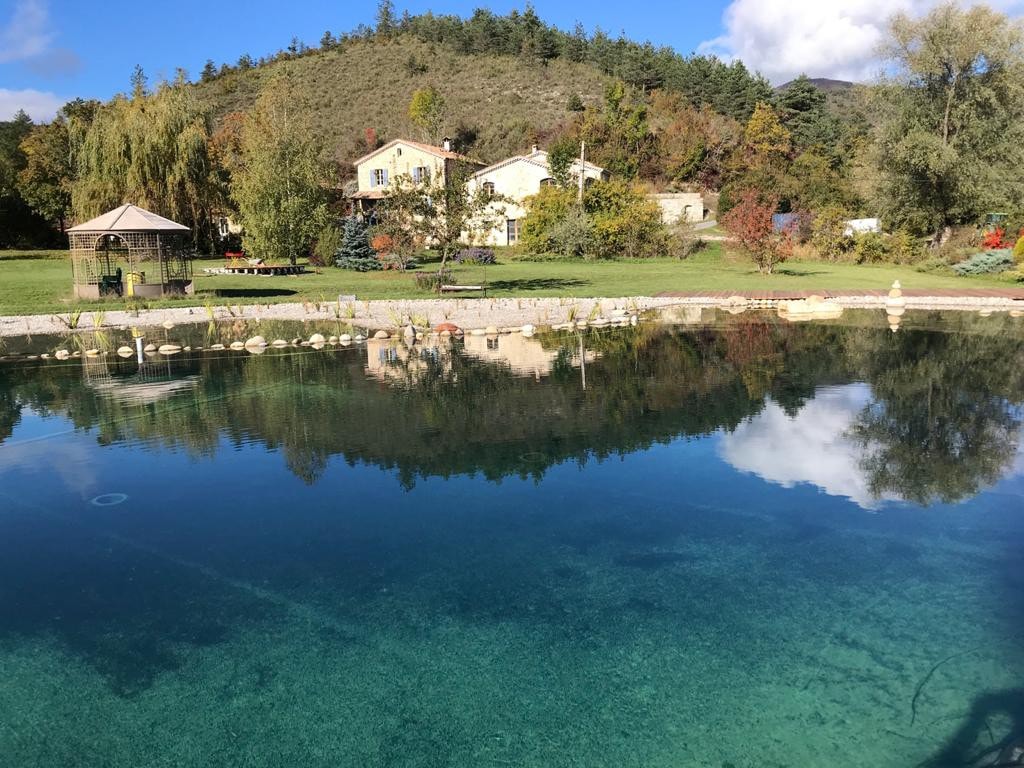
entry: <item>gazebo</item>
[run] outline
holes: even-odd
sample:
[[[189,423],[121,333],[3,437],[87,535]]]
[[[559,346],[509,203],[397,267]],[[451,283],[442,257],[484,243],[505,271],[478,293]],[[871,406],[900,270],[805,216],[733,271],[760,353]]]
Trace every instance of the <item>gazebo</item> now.
[[[194,294],[191,262],[185,248],[189,228],[134,205],[126,204],[96,218],[68,229],[73,273],[74,293],[76,298],[97,299],[108,295],[151,297]]]

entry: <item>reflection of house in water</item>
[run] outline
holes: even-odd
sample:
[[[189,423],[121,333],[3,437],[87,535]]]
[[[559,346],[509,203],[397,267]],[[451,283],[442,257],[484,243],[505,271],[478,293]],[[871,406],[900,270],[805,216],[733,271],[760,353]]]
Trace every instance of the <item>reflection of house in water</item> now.
[[[398,339],[367,340],[367,359],[366,372],[378,380],[400,383],[419,378],[429,370],[449,373],[452,368],[453,339],[429,337],[411,346]],[[538,379],[551,373],[556,361],[562,353],[562,347],[545,348],[538,339],[517,334],[484,336],[466,335],[463,340],[463,350],[468,356],[483,362],[508,366],[516,375],[530,375]],[[570,354],[568,361],[573,367],[580,367],[581,349],[576,339],[568,343]],[[599,357],[594,351],[583,350],[583,362],[592,363]]]
[[[505,334],[496,336],[467,336],[464,340],[465,349],[468,354],[483,361],[508,365],[514,373],[521,375],[531,375],[538,379],[549,374],[561,352],[560,348],[545,348],[538,339],[517,334]],[[570,362],[573,367],[579,367],[581,358],[581,348],[574,340],[569,346],[572,352]],[[593,351],[584,349],[582,353],[584,362],[592,364],[599,356]]]
[[[367,356],[366,373],[384,382],[403,383],[420,378],[430,369],[448,373],[451,369],[451,340],[437,337],[430,337],[411,345],[395,339],[369,339],[366,343]]]

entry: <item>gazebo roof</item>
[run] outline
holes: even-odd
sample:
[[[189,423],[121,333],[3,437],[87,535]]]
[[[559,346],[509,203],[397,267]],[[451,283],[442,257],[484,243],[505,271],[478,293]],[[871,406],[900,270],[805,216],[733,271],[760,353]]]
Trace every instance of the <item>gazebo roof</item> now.
[[[126,204],[93,219],[68,229],[68,233],[118,233],[141,232],[190,232],[189,228],[134,205]]]

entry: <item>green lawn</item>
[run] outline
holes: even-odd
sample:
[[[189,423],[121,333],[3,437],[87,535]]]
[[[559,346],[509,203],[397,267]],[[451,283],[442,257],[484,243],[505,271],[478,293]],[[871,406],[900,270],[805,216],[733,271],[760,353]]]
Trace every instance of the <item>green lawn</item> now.
[[[712,243],[707,250],[685,261],[668,260],[599,262],[538,262],[508,261],[485,268],[476,266],[455,267],[457,282],[478,284],[486,277],[490,296],[609,296],[652,295],[664,291],[720,291],[808,289],[882,289],[898,278],[906,288],[970,288],[1014,285],[1011,276],[966,278],[949,275],[920,273],[909,267],[852,265],[820,262],[789,262],[774,276],[760,276],[749,262],[723,252],[719,243]],[[196,261],[196,297],[149,302],[144,306],[201,305],[209,301],[214,305],[334,300],[340,294],[355,294],[358,299],[425,298],[433,295],[416,287],[411,273],[386,272],[358,273],[329,268],[296,277],[204,276],[202,267],[222,265],[221,259]],[[95,304],[71,299],[71,271],[66,251],[40,251],[36,252],[0,252],[0,315],[58,313],[73,307],[92,308]],[[101,303],[105,310],[124,307],[124,300],[108,300]]]

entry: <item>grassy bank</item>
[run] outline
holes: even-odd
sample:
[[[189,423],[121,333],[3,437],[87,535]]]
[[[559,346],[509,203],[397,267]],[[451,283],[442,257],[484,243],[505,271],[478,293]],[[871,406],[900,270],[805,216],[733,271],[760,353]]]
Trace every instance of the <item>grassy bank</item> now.
[[[901,280],[905,287],[919,289],[963,289],[1013,285],[1008,277],[963,278],[951,275],[920,273],[907,266],[867,266],[818,262],[788,262],[777,275],[760,276],[749,262],[725,253],[717,242],[705,251],[685,261],[668,260],[599,262],[506,262],[488,267],[455,266],[455,281],[475,284],[487,279],[489,296],[571,297],[652,295],[665,291],[704,291],[866,289],[886,288],[895,280]],[[416,287],[412,274],[395,272],[358,273],[329,268],[299,276],[274,277],[205,275],[202,268],[224,264],[221,259],[196,261],[196,297],[148,302],[147,307],[212,304],[216,305],[335,300],[339,294],[354,294],[359,299],[427,298],[433,294]],[[71,270],[66,251],[36,251],[32,252],[0,252],[0,315],[57,313],[73,307],[90,308],[96,304],[71,299]],[[100,302],[105,309],[126,308],[123,299]]]

